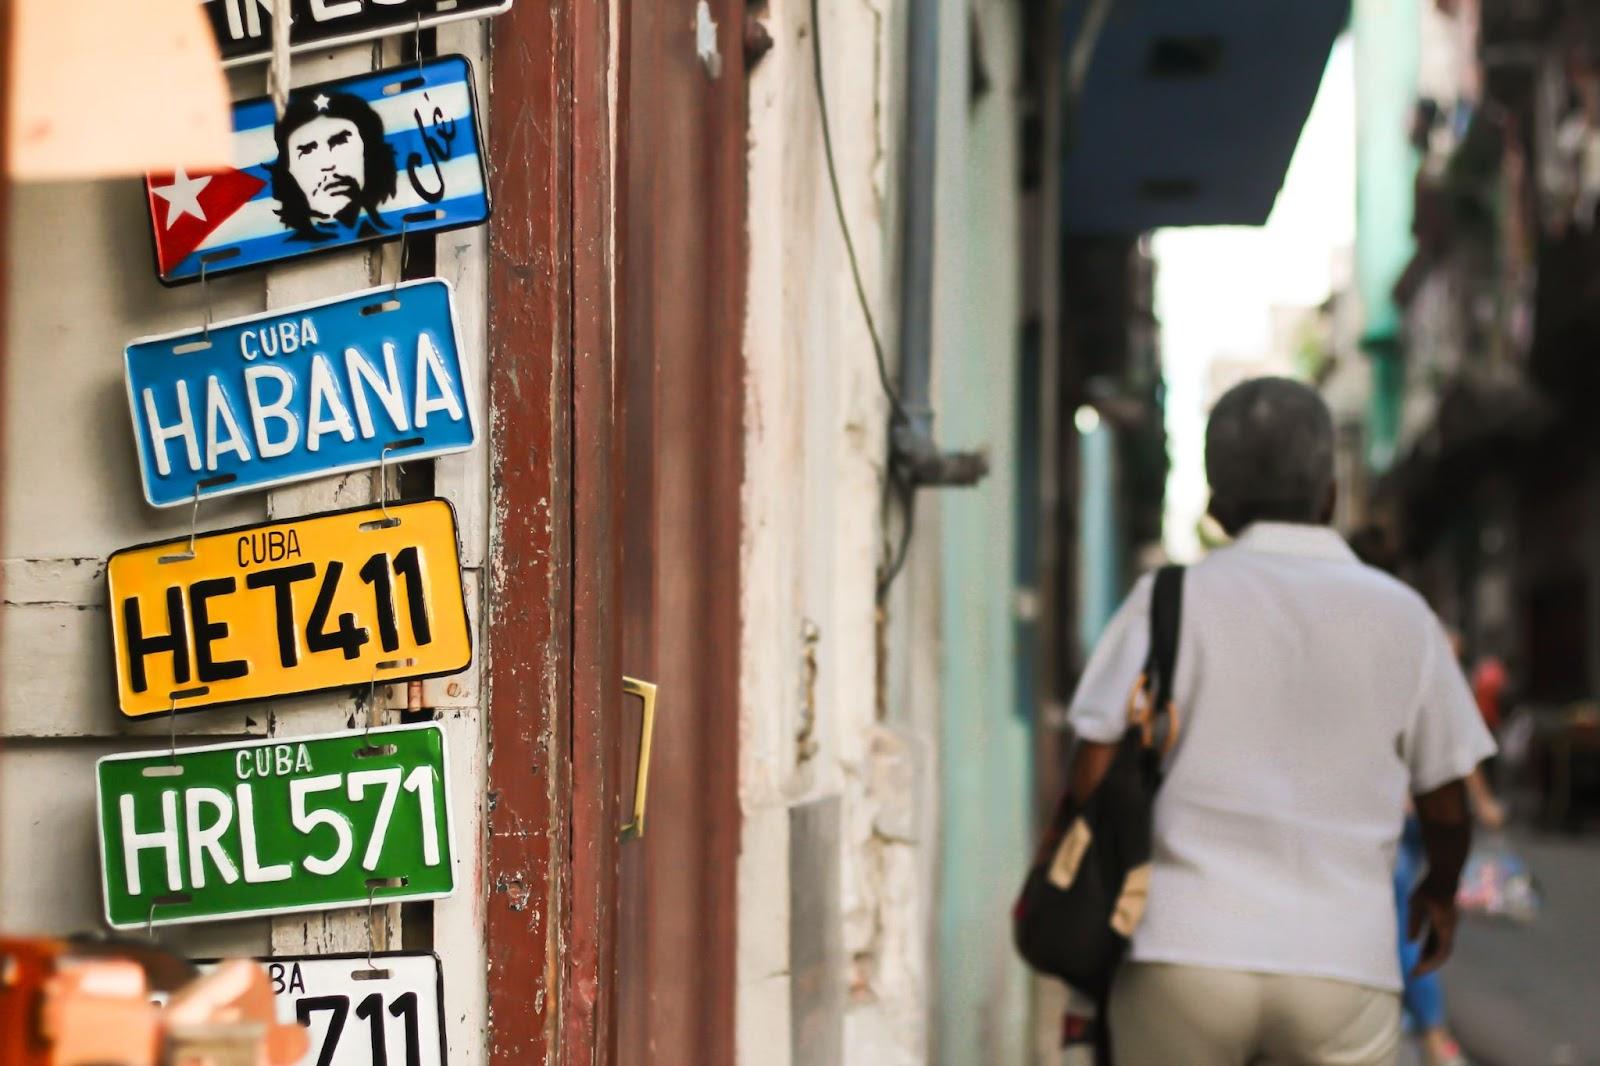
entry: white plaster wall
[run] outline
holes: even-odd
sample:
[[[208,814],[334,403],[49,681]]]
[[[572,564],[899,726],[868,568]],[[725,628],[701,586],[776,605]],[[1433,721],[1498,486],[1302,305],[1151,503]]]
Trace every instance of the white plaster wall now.
[[[923,493],[912,557],[885,609],[882,632],[874,599],[875,570],[884,553],[882,516],[886,404],[829,191],[812,67],[808,0],[774,0],[763,17],[776,45],[750,77],[746,479],[743,496],[740,787],[745,819],[739,873],[738,1051],[740,1063],[785,1066],[790,1062],[789,892],[809,871],[789,868],[788,808],[803,799],[837,794],[843,807],[839,889],[845,959],[844,1064],[886,1066],[929,1062],[930,973],[936,908],[941,577],[938,497]],[[892,365],[897,347],[900,176],[905,110],[905,0],[820,0],[826,83],[841,189],[873,314]],[[940,220],[940,292],[961,305],[938,320],[960,325],[960,346],[1015,339],[968,337],[962,318],[989,298],[991,262],[961,274],[971,245],[1017,247],[1014,212],[983,210],[986,174],[1014,178],[1014,143],[1003,132],[1014,122],[1018,19],[997,0],[983,26],[999,64],[983,137],[967,140],[967,10],[961,1],[943,5],[940,183],[955,182],[961,195],[940,194],[940,206],[977,214]],[[1006,443],[1012,433],[1009,394],[992,417]],[[1012,152],[973,169],[969,185],[967,151]],[[998,300],[1014,295],[1016,249]],[[1012,306],[994,312],[1014,327]],[[814,750],[798,740],[810,729]]]
[[[3,608],[0,612],[0,927],[9,932],[74,933],[102,928],[93,800],[95,759],[106,753],[167,744],[167,721],[129,724],[116,713],[102,562],[116,548],[188,532],[188,508],[156,511],[143,503],[122,377],[122,346],[138,336],[196,326],[203,321],[206,295],[198,284],[167,290],[154,281],[147,215],[137,180],[19,186],[11,203],[4,445]],[[445,968],[447,1028],[452,1066],[482,1062],[485,1005],[481,860],[485,753],[476,665],[464,674],[427,683],[425,703],[438,709],[449,737],[460,870],[456,897],[434,904],[434,937]],[[209,300],[217,321],[303,298],[332,296],[393,277],[398,255],[346,250],[307,264],[249,272],[209,283]],[[365,909],[306,917],[219,923],[162,929],[163,944],[193,956],[366,948]],[[295,735],[344,727],[350,701],[322,697],[188,715],[177,722],[178,743],[202,735]],[[360,473],[268,494],[248,494],[201,505],[201,530],[374,499],[373,479]],[[484,396],[484,230],[476,229],[437,237],[439,274],[455,283],[466,359],[479,376],[477,396]],[[458,508],[469,601],[475,620],[485,546],[486,445],[436,463],[436,488]],[[296,82],[398,62],[396,41],[297,58]],[[461,23],[439,30],[439,51],[463,51],[475,60],[485,101],[485,24]],[[398,908],[379,908],[378,946],[399,946]],[[263,67],[234,73],[235,97],[261,94]]]
[[[746,483],[744,487],[741,794],[745,818],[739,876],[738,1046],[740,1062],[782,1066],[789,1062],[790,1003],[788,902],[791,880],[807,874],[788,867],[788,807],[823,794],[842,796],[841,901],[848,999],[847,1063],[921,1062],[919,1034],[898,1032],[891,1017],[922,1017],[921,950],[907,949],[881,921],[885,904],[915,914],[921,889],[879,845],[884,807],[903,798],[901,747],[877,727],[877,626],[874,599],[886,407],[829,191],[812,70],[810,14],[805,0],[775,0],[764,18],[776,44],[749,79],[750,285],[746,332]],[[898,54],[903,8],[893,0],[821,0],[828,96],[840,181],[869,299],[892,352],[894,305],[893,179],[902,116]]]

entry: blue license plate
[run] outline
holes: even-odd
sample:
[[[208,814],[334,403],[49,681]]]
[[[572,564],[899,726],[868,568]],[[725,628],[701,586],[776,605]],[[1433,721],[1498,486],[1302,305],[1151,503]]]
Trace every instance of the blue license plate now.
[[[490,208],[471,66],[463,56],[449,56],[354,77],[296,87],[280,120],[268,97],[241,102],[233,107],[232,166],[217,170],[146,175],[145,186],[159,279],[170,283],[223,274],[332,249],[479,224],[488,219]]]
[[[389,461],[432,457],[471,448],[476,436],[471,390],[465,374],[450,284],[429,278],[216,324],[208,329],[134,340],[125,349],[126,379],[146,499],[158,508],[377,465]]]

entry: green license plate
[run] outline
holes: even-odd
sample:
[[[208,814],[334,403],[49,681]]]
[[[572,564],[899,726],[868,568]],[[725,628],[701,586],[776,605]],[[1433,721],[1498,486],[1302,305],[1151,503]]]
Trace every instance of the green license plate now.
[[[435,723],[302,737],[107,756],[97,763],[97,792],[106,921],[117,929],[319,910],[449,896],[455,887],[453,837],[443,729]]]

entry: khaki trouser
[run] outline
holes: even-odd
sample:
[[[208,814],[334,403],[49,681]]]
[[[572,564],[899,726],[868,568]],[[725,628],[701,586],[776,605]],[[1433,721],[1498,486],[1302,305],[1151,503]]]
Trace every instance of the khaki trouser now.
[[[1262,974],[1153,963],[1127,963],[1120,969],[1112,992],[1109,1011],[1116,1066],[1394,1066],[1400,1039],[1400,1002],[1397,994],[1346,982],[1308,977]]]

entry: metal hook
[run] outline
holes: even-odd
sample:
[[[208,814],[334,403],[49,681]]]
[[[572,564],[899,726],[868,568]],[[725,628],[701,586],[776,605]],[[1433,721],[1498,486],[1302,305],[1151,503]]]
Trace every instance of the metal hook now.
[[[420,5],[417,12],[414,36],[414,56],[417,70],[419,74],[423,74],[423,60],[421,34],[422,30],[422,13]]]
[[[367,917],[367,954],[366,959],[369,970],[376,968],[373,958],[374,948],[374,900],[375,886],[369,879],[368,888]]]
[[[174,694],[168,716],[169,724],[169,754],[172,765],[176,767],[178,762],[176,757],[175,726],[178,700]]]
[[[152,898],[147,916],[146,937],[153,942],[157,939],[154,928],[154,915],[159,902],[157,898]]]
[[[189,558],[194,560],[195,550],[195,532],[200,526],[200,483],[195,482],[195,501],[189,508]]]
[[[198,512],[201,498],[199,483],[195,487],[191,511],[191,526],[188,539],[187,558],[192,559],[196,557]]]
[[[207,273],[208,263],[205,257],[201,257],[199,279],[204,309],[203,339],[208,345],[210,342],[210,329],[213,317],[211,300],[207,280]]]
[[[409,246],[406,241],[409,221],[403,218],[399,240],[400,242],[399,261],[394,279],[391,288],[391,297],[396,296],[399,285],[404,279],[405,272],[409,259]]]
[[[191,561],[196,558],[197,554],[196,546],[197,542],[198,512],[200,503],[200,484],[196,483],[191,511],[191,520],[186,552],[169,555],[164,555],[159,558],[159,562],[163,564],[184,561]]]
[[[388,467],[387,455],[390,451],[395,449],[395,445],[389,444],[383,447],[380,454],[380,505],[383,515],[383,521],[386,527],[397,523],[391,516],[388,509],[389,496]]]

